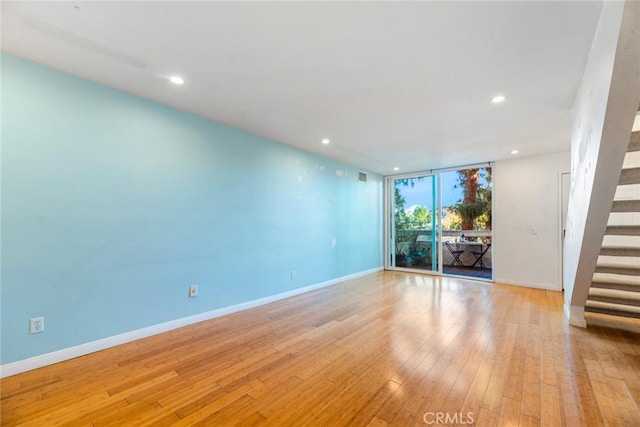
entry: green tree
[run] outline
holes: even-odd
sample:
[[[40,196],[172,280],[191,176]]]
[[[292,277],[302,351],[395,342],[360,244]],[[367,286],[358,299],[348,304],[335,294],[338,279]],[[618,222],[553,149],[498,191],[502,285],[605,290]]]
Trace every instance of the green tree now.
[[[463,200],[455,206],[461,218],[461,226],[462,230],[484,229],[491,229],[491,168],[473,168],[457,171],[459,184],[463,191]]]
[[[447,206],[443,207],[442,218],[442,228],[452,230],[461,230],[461,218],[459,213],[455,207]]]
[[[484,208],[483,212],[476,220],[477,229],[483,229],[492,230],[492,168],[489,167],[481,169],[481,177],[484,184],[479,185],[477,199],[478,203],[482,204]]]
[[[421,206],[416,206],[411,212],[407,213],[406,206],[406,200],[402,194],[402,187],[414,187],[416,183],[423,179],[421,176],[415,178],[395,179],[394,194],[394,199],[395,205],[394,216],[396,236],[396,250],[399,254],[406,250],[410,246],[411,238],[411,233],[407,232],[413,230],[424,229],[430,223],[433,217],[433,213],[425,207]]]
[[[405,211],[406,200],[402,194],[400,188],[402,186],[406,186],[410,185],[407,178],[403,180],[396,180],[395,183],[394,194],[395,210],[394,215],[396,230],[406,230],[410,229],[409,225],[410,221]],[[410,184],[413,186],[413,183]]]
[[[416,178],[395,179],[394,193],[395,209],[394,215],[396,230],[408,230],[412,229],[413,219],[405,211],[406,200],[402,194],[401,189],[403,187],[414,187],[415,183],[423,179],[421,176]]]
[[[477,194],[479,171],[478,167],[457,171],[459,184],[463,191],[463,201],[455,206],[461,216],[461,228],[464,230],[470,230],[474,228],[474,221],[482,212],[482,208],[477,205]]]
[[[424,229],[430,222],[431,216],[430,212],[426,207],[422,206],[417,206],[412,213],[412,221],[411,221],[413,229]]]
[[[408,216],[405,211],[406,200],[402,194],[401,187],[405,187],[410,185],[413,187],[414,183],[408,179],[395,180],[394,193],[394,205],[395,209],[394,214],[395,227],[396,231],[395,236],[395,244],[396,252],[401,253],[405,247],[409,240],[407,236],[400,232],[401,231],[410,229],[410,221]]]

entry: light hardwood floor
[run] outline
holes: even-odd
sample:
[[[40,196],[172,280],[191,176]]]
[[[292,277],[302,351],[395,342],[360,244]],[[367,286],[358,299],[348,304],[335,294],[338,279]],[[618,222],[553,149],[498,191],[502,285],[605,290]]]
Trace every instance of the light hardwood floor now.
[[[591,317],[588,330],[567,326],[562,314],[562,293],[456,279],[383,272],[246,311],[215,319],[1,380],[3,425],[182,425],[387,426],[431,425],[438,419],[452,425],[543,425],[556,426],[617,425],[640,426],[640,330],[638,321]]]

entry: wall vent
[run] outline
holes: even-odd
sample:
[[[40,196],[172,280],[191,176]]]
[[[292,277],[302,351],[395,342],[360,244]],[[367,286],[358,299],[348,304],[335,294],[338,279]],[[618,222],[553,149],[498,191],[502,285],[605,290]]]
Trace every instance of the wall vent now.
[[[359,172],[358,176],[358,180],[361,182],[366,182],[368,181],[368,177],[367,173],[363,172]]]

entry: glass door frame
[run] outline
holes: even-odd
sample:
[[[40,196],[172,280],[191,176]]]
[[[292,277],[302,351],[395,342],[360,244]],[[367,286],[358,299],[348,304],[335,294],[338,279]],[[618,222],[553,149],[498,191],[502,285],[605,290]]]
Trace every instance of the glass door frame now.
[[[384,270],[403,271],[433,275],[439,276],[443,276],[443,258],[442,227],[441,213],[442,207],[442,188],[441,173],[476,168],[495,168],[494,162],[485,162],[481,163],[437,169],[428,170],[405,174],[390,175],[384,177],[384,219],[383,223],[384,229]],[[438,216],[436,236],[437,248],[438,270],[427,270],[412,268],[397,267],[392,265],[392,256],[395,256],[395,245],[394,208],[395,204],[394,195],[394,187],[393,182],[398,179],[425,177],[434,177],[437,204],[435,207],[435,212]],[[491,279],[450,274],[446,274],[447,277],[455,277],[483,281],[493,282],[495,269],[495,257],[492,256],[492,270]],[[492,183],[492,194],[491,209],[495,212],[495,197],[492,196],[495,188]],[[492,226],[492,241],[494,241],[493,230]],[[391,246],[393,241],[394,247]],[[392,201],[394,202],[393,208]]]
[[[414,173],[385,176],[384,191],[384,269],[391,270],[413,272],[435,275],[442,275],[442,246],[440,243],[441,232],[440,209],[440,180],[439,173],[434,171],[424,171]],[[430,270],[395,266],[395,217],[394,213],[395,209],[395,187],[394,182],[399,179],[421,178],[422,177],[432,178],[432,190],[436,194],[432,220],[432,237],[431,264],[433,267],[433,258],[437,257],[437,270]],[[437,227],[433,227],[434,221]]]

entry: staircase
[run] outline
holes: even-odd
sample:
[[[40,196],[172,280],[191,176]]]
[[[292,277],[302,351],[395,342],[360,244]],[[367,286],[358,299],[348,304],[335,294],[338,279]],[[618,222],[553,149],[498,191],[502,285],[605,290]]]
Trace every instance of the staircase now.
[[[585,312],[600,313],[619,316],[640,318],[640,130],[632,133],[609,219],[585,308]]]

